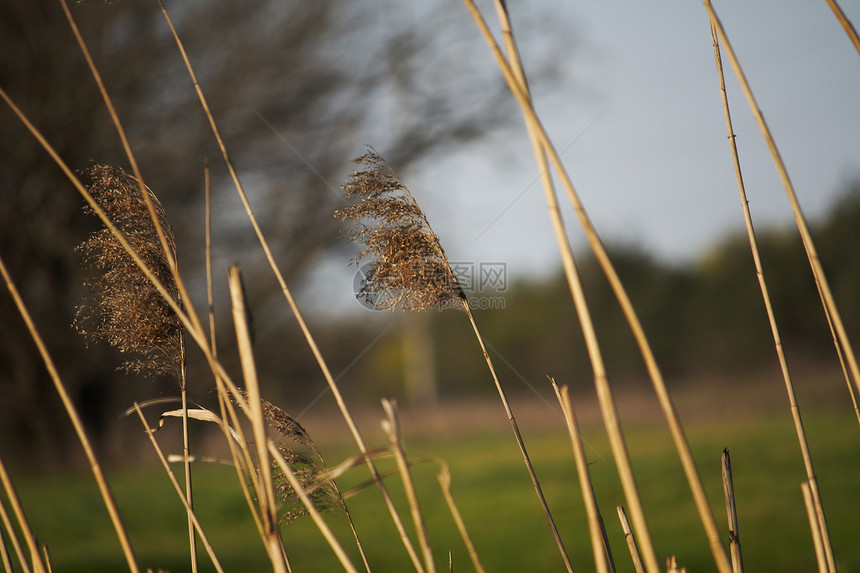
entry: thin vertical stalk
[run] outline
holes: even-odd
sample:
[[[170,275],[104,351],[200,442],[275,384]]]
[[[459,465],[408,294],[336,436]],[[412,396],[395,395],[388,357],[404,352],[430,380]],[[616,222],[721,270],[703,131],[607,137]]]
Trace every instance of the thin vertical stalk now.
[[[276,262],[251,206],[220,133],[182,42],[162,0],[157,0],[176,43],[189,75],[192,81],[204,112],[209,122],[223,159],[248,217],[271,269],[316,361],[319,366],[353,438],[364,457],[369,470],[382,495],[390,514],[413,564],[420,564],[420,560],[407,534],[391,498],[371,458],[367,455],[367,447],[320,350]]]
[[[215,379],[220,411],[221,428],[230,450],[239,485],[250,511],[259,535],[265,540],[265,533],[258,509],[254,503],[248,485],[249,480],[255,489],[259,488],[258,475],[253,470],[253,465],[247,450],[245,438],[229,393],[220,377],[215,373]],[[211,188],[208,158],[204,158],[205,250],[208,316],[211,350],[213,357],[217,357],[214,293],[212,272],[211,225]],[[231,432],[231,424],[239,437],[241,446],[236,444]]]
[[[721,23],[709,0],[703,0],[704,5],[724,47],[737,78],[759,127],[786,192],[795,220],[821,299],[825,315],[831,323],[836,335],[834,341],[837,347],[843,353],[848,365],[849,378],[846,382],[854,385],[856,391],[860,394],[860,368],[821,264],[805,218],[783,160],[736,55]],[[832,563],[832,556],[828,555],[828,562]]]
[[[112,493],[87,435],[82,422],[51,358],[26,306],[9,274],[2,257],[0,257],[0,272],[17,307],[43,360],[57,392],[71,421],[77,437],[80,442],[120,543],[130,571],[135,573],[139,570],[127,532],[121,518]]]
[[[8,534],[14,550],[22,569],[26,573],[30,573],[31,570],[23,549],[18,538],[16,530],[2,500],[0,500],[0,519]]]
[[[214,566],[219,573],[224,573],[211,545],[185,495],[183,489],[170,466],[163,452],[145,418],[139,404],[135,402],[134,409],[138,415],[148,437],[175,491],[191,517],[196,531]]]
[[[486,362],[503,405],[516,440],[540,504],[549,523],[554,538],[561,554],[565,566],[569,572],[573,573],[573,568],[562,541],[541,488],[513,413],[497,375],[493,364],[467,301],[464,301],[464,309],[468,317],[481,348]]]
[[[820,493],[796,395],[764,275],[763,269],[744,183],[733,129],[722,64],[719,39],[713,19],[711,25],[711,32],[723,106],[734,167],[738,185],[746,228],[757,277],[768,318],[789,402],[790,409],[809,485],[815,499],[820,507]],[[826,521],[822,512],[820,525],[823,536],[823,541],[826,553],[832,556],[832,550]],[[837,342],[836,349],[844,369],[843,355]],[[856,400],[853,400],[855,406],[855,415],[860,419]],[[848,383],[848,389],[853,399],[854,394],[852,386]]]
[[[832,571],[828,564],[823,544],[823,539],[813,497],[808,482],[801,482],[801,488],[809,523],[817,561],[819,573],[829,573]]]
[[[722,480],[726,503],[727,518],[728,522],[730,545],[730,551],[732,562],[733,573],[743,573],[743,564],[738,522],[734,491],[730,457],[728,449],[724,449],[721,456]]]
[[[427,573],[435,573],[436,569],[426,528],[421,511],[402,441],[402,437],[395,402],[383,399],[382,404],[388,418],[383,421],[383,428],[393,446],[393,451],[411,513],[416,532],[423,555]]]
[[[631,529],[623,506],[619,505],[616,509],[625,539],[636,573],[645,573],[635,538]]]
[[[53,573],[53,569],[51,561],[50,554],[47,544],[42,544],[42,554],[44,558],[44,563],[48,573]]]
[[[451,478],[450,469],[447,465],[443,465],[437,477],[444,497],[463,541],[466,547],[476,573],[484,573],[484,569],[481,563],[476,549],[466,528],[465,523],[454,500],[451,490]]]
[[[841,8],[835,0],[826,0],[837,19],[845,31],[858,53],[860,55],[860,39],[856,30],[853,25],[843,12]]]
[[[578,423],[570,398],[568,386],[558,387],[554,379],[550,378],[552,385],[563,411],[571,442],[580,484],[581,493],[586,510],[590,536],[595,563],[596,573],[615,573],[615,567],[603,520],[600,513],[589,472]]]
[[[193,511],[193,493],[191,469],[191,454],[189,434],[188,406],[187,397],[187,374],[185,334],[180,332],[180,354],[181,358],[180,388],[182,415],[183,460],[185,483],[185,491],[189,506]],[[193,523],[189,512],[187,516],[188,539],[192,573],[197,573],[198,569],[197,552],[197,546]]]
[[[629,455],[606,374],[603,359],[572,252],[568,241],[560,211],[548,169],[544,168],[541,173],[550,215],[568,283],[586,343],[602,414],[627,501],[631,508],[637,533],[643,544],[645,559],[649,573],[656,573],[659,568],[630,462]],[[530,136],[535,140],[535,154],[539,165],[546,165],[545,153],[550,152],[544,133],[536,117],[532,117],[533,109],[518,59],[512,63],[505,59],[472,0],[464,0],[494,53],[512,92],[517,98],[527,118]],[[507,20],[506,12],[503,7],[497,11]],[[510,35],[509,26],[503,26]]]
[[[3,486],[19,527],[29,550],[33,568],[35,573],[45,573],[46,568],[42,561],[36,538],[31,529],[22,506],[20,500],[4,464],[0,458],[0,482]],[[9,528],[10,534],[13,530]],[[7,524],[7,529],[11,526]],[[21,564],[25,564],[24,559]]]
[[[514,72],[503,55],[477,8],[472,0],[464,0],[485,38],[510,89],[535,131],[572,204],[588,242],[598,263],[606,276],[627,320],[644,360],[662,411],[668,425],[716,564],[721,573],[730,573],[731,567],[722,544],[719,532],[678,415],[670,396],[650,345],[628,295],[615,270],[604,247],[579,198],[558,154]],[[645,552],[645,563],[649,572],[655,572],[659,569],[641,509],[628,497],[634,525]],[[632,478],[632,474],[625,478],[627,462],[618,464],[622,481]],[[605,387],[603,393],[609,388],[605,378],[595,375],[596,383]],[[613,453],[617,452],[622,462],[626,456],[617,443],[613,448]],[[616,424],[618,420],[604,418],[609,427]],[[605,409],[608,413],[610,409],[607,399],[611,394],[602,398],[607,402]],[[614,444],[611,431],[610,436],[610,444]],[[572,276],[568,274],[569,283]]]
[[[5,573],[13,573],[12,562],[8,550],[2,528],[0,528],[0,561],[2,561]]]
[[[268,440],[262,408],[261,395],[253,353],[245,303],[245,295],[241,282],[240,270],[236,264],[229,268],[229,288],[231,296],[233,315],[239,353],[247,395],[250,419],[256,448],[259,479],[259,487],[257,493],[265,536],[265,543],[272,564],[278,573],[287,571],[286,561],[283,557],[283,546],[278,525],[276,501],[274,491],[272,471],[267,444]]]

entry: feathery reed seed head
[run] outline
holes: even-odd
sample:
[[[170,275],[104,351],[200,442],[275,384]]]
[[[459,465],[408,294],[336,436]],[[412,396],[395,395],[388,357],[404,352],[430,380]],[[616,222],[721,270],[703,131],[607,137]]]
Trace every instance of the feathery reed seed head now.
[[[321,476],[326,475],[325,468],[305,454],[296,451],[281,444],[277,444],[278,449],[303,488],[307,491],[315,508],[321,512],[329,510],[342,512],[345,507],[343,500],[332,480]],[[280,523],[289,523],[297,518],[307,514],[307,509],[301,502],[295,490],[277,463],[272,466],[276,497],[284,506],[281,511]]]
[[[356,262],[366,258],[372,260],[358,295],[378,308],[388,310],[400,309],[418,311],[433,308],[465,308],[466,298],[457,278],[451,269],[438,238],[432,230],[423,212],[408,189],[378,153],[373,148],[353,162],[367,166],[364,170],[354,172],[342,187],[348,198],[357,197],[360,202],[334,212],[337,219],[352,222],[356,228],[350,236],[350,240],[365,246],[355,258]]]
[[[281,438],[290,440],[310,448],[316,459],[281,442],[275,444],[303,488],[307,491],[313,504],[319,511],[332,510],[345,510],[345,504],[333,480],[328,476],[321,456],[315,444],[303,426],[285,411],[272,403],[260,399],[264,418],[268,427],[279,434]],[[272,464],[272,472],[277,499],[282,505],[280,523],[288,523],[299,517],[307,514],[307,509],[302,503],[295,490],[277,462]],[[249,398],[246,391],[239,389],[244,398]]]
[[[121,367],[129,372],[179,375],[181,367],[181,321],[112,233],[106,228],[94,233],[75,249],[81,254],[84,266],[98,272],[94,276],[85,280],[86,294],[76,313],[74,324],[76,329],[91,342],[106,342],[124,353],[136,354],[138,358],[127,361]],[[171,261],[162,248],[137,180],[119,168],[95,164],[85,172],[91,179],[89,193],[163,285],[178,299],[178,295],[172,272],[172,262],[175,258],[175,241],[162,206],[152,191],[146,188],[161,226],[169,244]]]

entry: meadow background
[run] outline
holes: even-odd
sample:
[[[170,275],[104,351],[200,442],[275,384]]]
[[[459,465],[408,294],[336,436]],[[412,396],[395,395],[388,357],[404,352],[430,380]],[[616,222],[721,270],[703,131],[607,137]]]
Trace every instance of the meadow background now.
[[[263,2],[188,2],[173,14],[283,273],[295,285],[323,353],[371,444],[382,444],[380,397],[397,398],[409,457],[436,456],[451,465],[454,493],[487,570],[560,570],[561,564],[503,415],[490,392],[481,352],[458,313],[429,311],[414,315],[368,310],[354,300],[354,253],[331,214],[345,204],[338,188],[366,142],[378,146],[423,203],[453,261],[504,265],[504,281],[474,285],[470,297],[504,301],[501,308],[476,311],[573,563],[585,571],[594,566],[565,423],[546,376],[570,386],[587,445],[586,452],[619,571],[632,570],[613,508],[624,500],[599,415],[585,345],[545,219],[543,199],[529,192],[535,174],[517,109],[463,7],[398,8],[395,27],[385,21],[386,5],[322,1],[312,7]],[[662,114],[665,131],[691,154],[657,156],[637,139],[656,128],[640,110],[640,125],[626,120],[632,110],[594,81],[604,63],[599,33],[552,19],[550,6],[512,7],[539,111],[546,109],[561,140],[574,146],[572,178],[583,160],[603,168],[605,181],[585,170],[586,209],[591,198],[613,262],[629,292],[672,392],[719,525],[724,525],[718,455],[727,447],[732,456],[745,562],[750,570],[809,571],[816,563],[799,486],[805,475],[742,223],[724,132],[689,126],[689,117],[707,114],[724,131],[705,13],[695,1],[665,18],[668,31],[700,26],[701,55],[675,63],[679,78],[695,69],[703,79],[665,85],[666,105],[680,110],[674,121]],[[148,184],[162,201],[176,231],[179,263],[196,303],[205,306],[202,187],[203,157],[211,157],[218,357],[229,371],[239,371],[226,288],[226,267],[241,260],[256,332],[254,351],[264,397],[301,420],[330,464],[356,454],[321,376],[239,210],[210,132],[159,10],[148,3],[85,3],[71,7],[129,132]],[[189,568],[185,516],[135,419],[119,415],[136,401],[176,395],[175,381],[120,374],[116,351],[84,342],[70,327],[88,275],[73,248],[99,227],[62,175],[11,113],[0,114],[0,251],[32,312],[102,459],[142,565],[180,571]],[[0,456],[10,468],[28,516],[58,571],[116,571],[124,563],[91,477],[48,377],[10,299],[0,299],[0,386]],[[758,173],[773,167],[749,141],[759,135],[739,120],[754,182],[761,184],[759,247],[807,431],[840,570],[860,570],[860,551],[852,541],[860,506],[857,479],[860,432],[808,265],[793,223],[771,203],[782,191]],[[833,18],[833,33],[792,57],[823,74],[819,86],[833,110],[786,86],[773,94],[777,135],[787,134],[789,170],[796,164],[801,202],[810,202],[813,237],[852,341],[860,334],[860,165],[854,157],[857,82],[827,83],[832,76],[856,78],[856,54]],[[632,336],[602,274],[576,231],[570,231],[659,557],[674,555],[690,570],[711,570],[713,562]],[[57,3],[11,1],[0,23],[0,82],[74,169],[124,160],[110,121]],[[230,467],[195,464],[197,512],[227,570],[262,570],[270,566]],[[348,501],[375,570],[392,571],[410,567],[375,489],[369,487]],[[423,462],[413,469],[437,561],[468,559],[438,492],[434,462]],[[338,566],[311,521],[300,519],[281,528],[296,571],[328,571]],[[621,122],[642,154],[601,167],[592,155]],[[215,410],[216,398],[204,359],[192,351],[188,357],[190,399]],[[763,14],[728,5],[728,26],[749,33],[747,53],[755,62],[755,30],[769,25]],[[194,449],[221,460],[230,455],[211,428],[191,426]],[[169,452],[182,450],[175,420],[158,435]],[[773,28],[795,35],[804,17],[799,12]],[[338,481],[344,491],[368,478],[357,468]],[[853,59],[847,65],[824,55],[832,43]],[[709,95],[691,102],[680,89],[689,84]],[[715,205],[711,184],[719,171],[724,199]],[[832,15],[823,2],[809,30]],[[343,517],[329,517],[337,533],[349,536]],[[635,186],[616,177],[627,169],[642,180]],[[724,222],[723,205],[732,205],[736,223]],[[781,124],[790,111],[808,122]],[[678,43],[653,40],[676,55]],[[782,46],[760,41],[759,54]],[[766,77],[766,93],[780,78]]]

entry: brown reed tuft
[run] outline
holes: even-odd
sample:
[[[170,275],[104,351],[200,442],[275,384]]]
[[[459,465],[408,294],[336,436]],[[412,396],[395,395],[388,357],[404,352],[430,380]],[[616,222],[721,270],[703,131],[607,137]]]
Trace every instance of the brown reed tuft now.
[[[345,503],[333,480],[322,476],[327,475],[326,469],[321,464],[304,454],[278,443],[277,447],[304,490],[307,491],[314,506],[320,512],[329,510],[342,513],[346,511]],[[277,498],[283,505],[280,511],[280,523],[288,523],[307,514],[308,510],[301,502],[295,491],[278,464],[273,463],[273,479]]]
[[[301,445],[308,446],[318,455],[316,446],[306,429],[294,418],[281,408],[261,398],[261,403],[263,416],[269,428],[277,433],[282,437],[293,441]],[[248,395],[246,391],[240,388],[239,391],[245,400],[248,401]]]
[[[348,515],[345,502],[333,479],[329,475],[321,454],[305,428],[294,418],[281,408],[261,398],[263,416],[269,429],[279,434],[281,440],[288,440],[309,448],[316,459],[287,445],[282,441],[275,444],[279,451],[302,486],[309,494],[312,502],[319,511],[334,510]],[[288,523],[299,517],[307,515],[307,509],[303,504],[277,462],[272,464],[275,494],[282,505],[280,523]],[[239,393],[247,400],[247,392],[240,388]]]
[[[366,169],[354,172],[342,187],[348,198],[358,197],[358,203],[336,211],[335,218],[353,222],[356,228],[349,239],[365,246],[355,259],[356,263],[366,258],[372,259],[364,275],[364,281],[358,295],[379,309],[392,310],[398,308],[415,311],[436,308],[465,308],[466,298],[457,278],[452,271],[438,238],[432,230],[423,212],[410,192],[396,174],[372,147],[367,153],[355,159],[353,163],[366,165]]]
[[[149,374],[171,374],[180,377],[182,360],[182,326],[178,317],[135,263],[130,255],[107,228],[94,233],[75,249],[82,255],[84,266],[98,272],[84,282],[87,291],[76,313],[74,326],[89,342],[105,342],[122,352],[137,356],[127,361],[120,367],[129,372]],[[136,179],[119,168],[94,164],[85,173],[92,180],[88,189],[93,198],[115,224],[141,258],[173,296],[178,298],[171,263],[160,244],[157,232]],[[175,259],[175,240],[164,210],[154,193],[147,189],[159,222],[167,238],[171,252],[169,256]]]

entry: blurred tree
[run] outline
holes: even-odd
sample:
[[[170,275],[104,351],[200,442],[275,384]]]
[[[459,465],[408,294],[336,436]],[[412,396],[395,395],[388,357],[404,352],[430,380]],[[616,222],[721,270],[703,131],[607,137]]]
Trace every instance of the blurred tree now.
[[[419,17],[397,3],[368,9],[346,0],[307,2],[196,0],[177,4],[172,14],[213,112],[278,261],[289,278],[305,267],[337,231],[330,214],[342,201],[338,187],[364,142],[375,143],[400,170],[437,148],[480,137],[488,126],[506,117],[516,118],[499,78],[472,70],[463,49],[483,49],[464,14],[431,9]],[[219,281],[229,261],[242,260],[252,297],[265,312],[278,289],[266,268],[219,159],[220,155],[166,23],[155,2],[73,4],[72,10],[131,140],[147,184],[159,195],[177,232],[180,265],[198,297],[202,299],[203,157],[212,158],[216,271]],[[69,327],[83,280],[73,248],[98,226],[96,219],[81,212],[82,202],[61,173],[8,109],[0,110],[0,250],[31,309],[64,378],[96,433],[104,435],[114,428],[113,414],[137,399],[169,390],[150,384],[118,384],[122,377],[111,371],[117,362],[105,349],[87,349]],[[58,2],[51,0],[8,0],[0,9],[0,83],[73,169],[83,170],[91,160],[129,168],[113,127]],[[0,380],[5,396],[0,403],[0,441],[4,452],[40,452],[49,459],[67,450],[65,426],[44,369],[7,296],[0,299]],[[278,362],[273,376],[301,386],[305,367],[287,367],[284,339],[268,340],[261,336],[260,356]],[[275,329],[263,319],[264,334]]]

